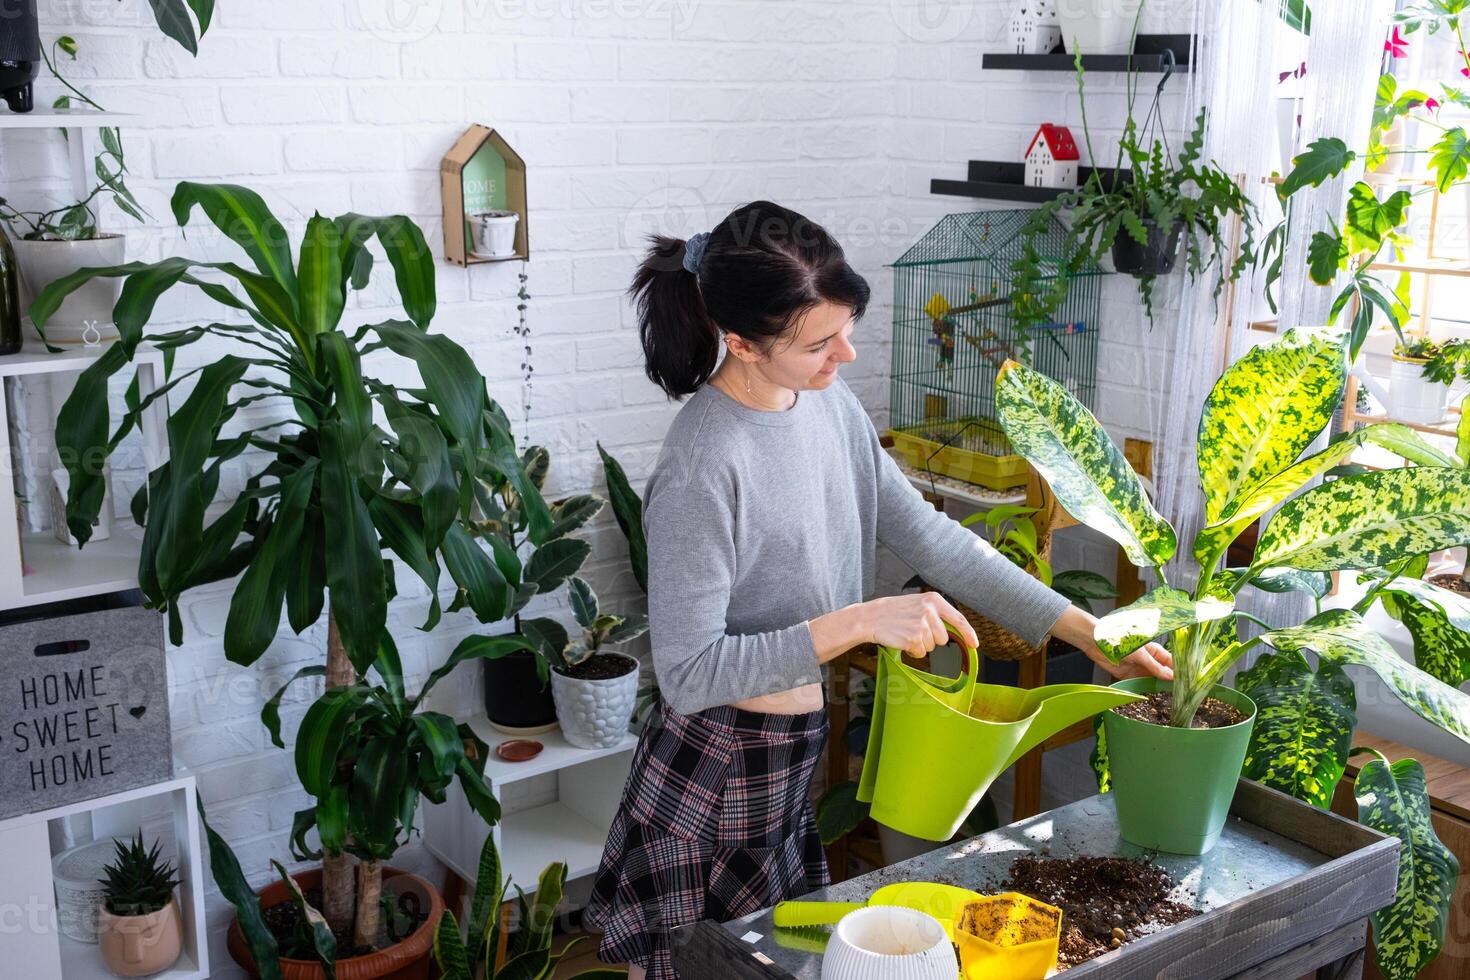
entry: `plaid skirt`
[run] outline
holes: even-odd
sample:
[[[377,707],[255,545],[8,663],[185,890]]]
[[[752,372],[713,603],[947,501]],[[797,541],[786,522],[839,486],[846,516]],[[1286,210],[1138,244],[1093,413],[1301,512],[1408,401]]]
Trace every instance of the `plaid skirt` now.
[[[604,933],[598,951],[599,959],[643,966],[649,980],[674,980],[668,930],[707,919],[726,921],[829,884],[828,869],[807,793],[828,732],[825,709],[798,715],[763,714],[722,705],[687,717],[662,707],[643,730],[594,883],[585,918]]]

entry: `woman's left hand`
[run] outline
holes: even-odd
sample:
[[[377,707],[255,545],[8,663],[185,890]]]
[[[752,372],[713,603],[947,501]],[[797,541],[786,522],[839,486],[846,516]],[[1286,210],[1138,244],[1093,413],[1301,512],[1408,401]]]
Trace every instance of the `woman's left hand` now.
[[[1157,642],[1152,642],[1115,664],[1101,650],[1093,637],[1097,619],[1078,607],[1072,606],[1065,611],[1051,632],[1082,650],[1088,657],[1116,679],[1151,676],[1166,680],[1173,680],[1173,659],[1171,653]]]

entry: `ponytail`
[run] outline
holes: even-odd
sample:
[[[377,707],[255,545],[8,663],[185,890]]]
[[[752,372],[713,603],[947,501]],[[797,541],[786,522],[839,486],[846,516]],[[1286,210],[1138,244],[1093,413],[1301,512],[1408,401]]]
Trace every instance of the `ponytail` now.
[[[708,380],[718,362],[720,330],[706,311],[695,274],[683,268],[686,241],[662,235],[651,237],[652,245],[636,273],[630,290],[636,300],[647,377],[675,400],[692,393]]]
[[[735,210],[706,235],[697,235],[689,242],[663,235],[650,236],[650,246],[630,288],[637,309],[647,377],[675,400],[692,393],[707,382],[718,364],[721,332],[731,332],[766,350],[806,312],[824,301],[848,307],[855,320],[864,314],[870,295],[869,283],[847,263],[840,245],[824,228],[795,212],[769,201],[757,201]]]

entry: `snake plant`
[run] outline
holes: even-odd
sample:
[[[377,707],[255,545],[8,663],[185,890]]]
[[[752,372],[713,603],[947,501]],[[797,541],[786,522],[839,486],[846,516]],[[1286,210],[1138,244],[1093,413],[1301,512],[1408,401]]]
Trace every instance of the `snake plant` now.
[[[1117,541],[1134,565],[1154,567],[1160,586],[1098,620],[1096,643],[1115,663],[1157,637],[1165,637],[1174,658],[1172,725],[1187,726],[1206,695],[1246,653],[1266,653],[1238,681],[1259,703],[1245,774],[1324,807],[1344,769],[1356,721],[1354,689],[1344,667],[1366,667],[1413,713],[1470,743],[1470,696],[1405,661],[1363,621],[1363,613],[1400,574],[1429,552],[1470,542],[1470,470],[1402,424],[1374,423],[1316,452],[1306,453],[1340,401],[1348,365],[1348,338],[1339,332],[1294,330],[1238,359],[1217,381],[1203,406],[1196,454],[1206,522],[1189,546],[1197,565],[1189,583],[1169,584],[1164,569],[1179,547],[1174,528],[1154,508],[1135,472],[1089,411],[1054,381],[1013,361],[1006,364],[995,383],[998,417],[1012,443],[1043,475],[1071,515]],[[1403,839],[1399,898],[1373,918],[1380,966],[1391,977],[1409,977],[1439,951],[1456,874],[1454,861],[1428,825],[1421,781],[1408,768],[1369,763],[1357,779],[1361,818]],[[1272,626],[1236,608],[1236,598],[1244,588],[1307,591],[1319,600],[1328,590],[1327,572],[1360,569],[1379,582],[1352,608],[1320,609],[1303,623]],[[1307,486],[1368,442],[1389,450],[1413,464]],[[1224,567],[1227,548],[1245,528],[1279,506],[1262,530],[1247,568]],[[1236,629],[1241,620],[1255,622],[1264,631],[1247,640]],[[1456,629],[1470,628],[1470,618],[1445,616]],[[1303,654],[1315,654],[1315,672]]]

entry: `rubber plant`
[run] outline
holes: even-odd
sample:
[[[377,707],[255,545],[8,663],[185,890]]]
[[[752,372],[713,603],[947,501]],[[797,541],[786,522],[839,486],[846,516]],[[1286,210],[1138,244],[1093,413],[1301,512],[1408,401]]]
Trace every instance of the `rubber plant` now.
[[[1094,635],[1100,648],[1115,662],[1162,635],[1175,657],[1171,724],[1187,727],[1207,694],[1245,654],[1269,651],[1238,681],[1259,703],[1245,774],[1324,807],[1344,769],[1353,727],[1353,689],[1343,669],[1351,664],[1372,670],[1407,708],[1454,736],[1470,743],[1470,697],[1406,662],[1361,617],[1376,596],[1372,590],[1352,608],[1320,609],[1303,623],[1273,627],[1235,607],[1244,587],[1326,593],[1328,572],[1348,569],[1401,571],[1427,552],[1470,542],[1470,473],[1403,425],[1379,422],[1305,456],[1341,398],[1349,361],[1343,332],[1294,330],[1240,358],[1219,377],[1203,407],[1196,447],[1206,523],[1190,545],[1197,567],[1191,589],[1170,585],[1163,567],[1177,552],[1176,530],[1153,508],[1137,475],[1091,413],[1053,380],[1011,361],[996,380],[998,417],[1014,447],[1039,470],[1070,514],[1118,542],[1134,565],[1153,568],[1160,586],[1100,619]],[[1366,766],[1358,778],[1361,819],[1402,840],[1399,897],[1373,918],[1380,967],[1391,977],[1409,977],[1438,953],[1455,876],[1454,860],[1432,834],[1422,787],[1408,767]],[[1367,442],[1421,465],[1371,472],[1306,487]],[[1243,529],[1279,507],[1262,530],[1248,568],[1223,567],[1226,550]],[[1243,639],[1236,628],[1241,620],[1257,623],[1264,632]],[[1314,672],[1303,654],[1311,652],[1320,666]]]
[[[193,384],[167,420],[168,461],[154,469],[132,502],[133,517],[144,527],[137,579],[149,606],[166,613],[171,642],[183,642],[180,596],[199,585],[236,578],[224,629],[224,653],[234,664],[253,665],[275,638],[282,619],[298,634],[328,615],[326,660],[320,667],[334,711],[311,716],[297,742],[325,746],[363,709],[362,679],[375,664],[384,689],[398,690],[382,659],[388,604],[397,591],[387,550],[423,581],[429,600],[423,631],[440,622],[441,560],[456,590],[451,608],[468,607],[487,624],[509,618],[538,591],[513,552],[482,549],[473,536],[477,487],[499,478],[516,485],[530,542],[546,542],[553,532],[553,515],[516,452],[508,423],[467,352],[447,336],[428,331],[436,306],[433,257],[418,226],[402,215],[311,217],[295,257],[285,229],[255,192],[236,185],[183,182],[173,192],[172,213],[183,227],[197,208],[254,266],[178,257],[77,271],[39,293],[29,312],[40,331],[68,293],[92,278],[124,279],[113,315],[120,338],[83,372],[55,422],[58,451],[70,477],[65,520],[84,547],[104,498],[103,463],[152,402]],[[145,338],[163,350],[171,370],[175,351],[204,340],[221,341],[234,353],[209,353],[200,367],[176,373],[147,398],[139,398],[136,374],[114,427],[108,381],[128,367]],[[373,270],[373,238],[389,261],[405,317],[351,326],[343,323],[349,292],[368,286]],[[324,914],[334,930],[350,928],[355,916],[352,858],[341,835],[324,834]],[[221,306],[221,320],[168,331],[148,329],[155,303],[174,289],[198,290]],[[213,511],[224,467],[261,460],[238,494]],[[433,718],[415,728],[440,766],[453,756],[448,728]],[[489,796],[476,764],[455,772],[472,799]],[[500,656],[524,642],[513,637],[475,647],[470,656]],[[210,836],[215,873],[239,873],[237,863],[221,854]],[[382,379],[376,370],[418,374],[417,387]],[[340,821],[340,800],[334,789],[325,796]],[[325,775],[307,789],[332,789]],[[368,820],[367,811],[348,810],[348,819]],[[247,927],[260,919],[241,912]]]
[[[550,865],[541,873],[533,899],[529,901],[520,885],[515,885],[520,926],[507,937],[503,937],[499,910],[514,883],[502,871],[502,865],[493,835],[487,835],[481,850],[469,915],[463,932],[452,910],[444,912],[435,934],[434,953],[443,980],[545,980],[552,975],[561,959],[582,940],[576,938],[554,953],[551,948],[554,919],[565,886],[567,866],[559,861]],[[625,968],[600,968],[576,974],[571,980],[610,980],[628,975]],[[506,939],[506,961],[497,967],[496,957],[502,938]]]

